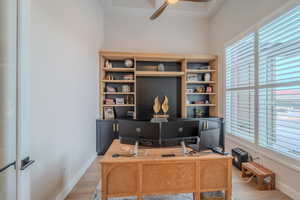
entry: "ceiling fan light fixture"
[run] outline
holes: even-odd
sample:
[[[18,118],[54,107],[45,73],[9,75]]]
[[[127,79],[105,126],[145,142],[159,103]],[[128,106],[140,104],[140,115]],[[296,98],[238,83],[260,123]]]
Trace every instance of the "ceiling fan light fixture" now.
[[[166,1],[170,4],[174,4],[178,2],[178,0],[168,0]]]

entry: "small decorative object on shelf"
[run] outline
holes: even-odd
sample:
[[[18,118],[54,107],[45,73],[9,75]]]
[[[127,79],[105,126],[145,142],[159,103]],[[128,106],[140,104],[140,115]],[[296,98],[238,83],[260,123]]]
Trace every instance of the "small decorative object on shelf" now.
[[[164,64],[160,63],[158,66],[157,70],[160,71],[165,71],[165,67]]]
[[[159,112],[161,108],[161,104],[159,100],[159,97],[157,96],[154,101],[153,109],[155,114],[157,115]]]
[[[187,89],[187,93],[194,93],[194,89]]]
[[[205,101],[201,100],[200,101],[196,101],[195,104],[205,104]]]
[[[123,80],[134,80],[134,75],[132,74],[127,74],[123,76]]]
[[[211,74],[209,73],[205,73],[204,77],[204,81],[208,81],[206,82],[211,81]]]
[[[117,91],[116,88],[110,86],[106,86],[106,92],[116,92]]]
[[[207,100],[206,99],[205,104],[210,104],[209,100]]]
[[[195,91],[197,93],[204,93],[205,92],[205,88],[203,87],[197,87]]]
[[[126,95],[125,99],[125,103],[128,104],[134,104],[134,97],[129,95]]]
[[[112,63],[109,62],[109,60],[106,60],[105,64],[105,68],[109,68],[107,69],[112,68]]]
[[[124,98],[117,98],[116,99],[115,98],[116,102],[117,105],[121,105],[125,104]]]
[[[209,66],[201,66],[197,69],[202,70],[210,70],[212,68]]]
[[[126,59],[124,62],[125,67],[130,68],[134,67],[133,66],[133,61],[130,59]]]
[[[114,80],[114,77],[112,75],[108,74],[105,76],[105,80]]]
[[[165,97],[164,101],[162,105],[162,109],[164,113],[165,116],[167,116],[166,112],[167,113],[169,109],[169,102],[168,97],[165,96]]]
[[[133,118],[134,116],[134,111],[127,111],[127,117],[129,118]]]
[[[115,103],[114,99],[106,99],[104,100],[106,105],[114,105]]]
[[[162,105],[161,104],[159,100],[159,97],[156,97],[154,101],[153,109],[155,113],[153,116],[153,119],[152,117],[151,122],[165,122],[169,121],[166,119],[170,116],[165,113],[169,110],[168,99],[165,95],[165,97],[164,101]],[[159,113],[161,109],[161,107],[164,113],[163,115],[159,114]]]
[[[104,110],[104,119],[107,120],[115,119],[115,115],[113,107],[105,107]]]
[[[198,108],[195,108],[194,110],[194,114],[196,118],[200,118],[205,116],[205,111]]]
[[[206,93],[212,93],[213,91],[213,87],[208,86],[207,88],[206,86]]]
[[[198,81],[198,75],[196,74],[188,74],[187,77],[187,81]]]
[[[122,92],[126,92],[124,93],[129,92],[130,92],[130,86],[128,85],[122,85]]]

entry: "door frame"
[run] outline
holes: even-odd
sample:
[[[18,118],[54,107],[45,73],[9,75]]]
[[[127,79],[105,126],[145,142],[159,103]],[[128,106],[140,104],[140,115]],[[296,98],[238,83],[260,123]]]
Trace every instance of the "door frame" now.
[[[21,160],[30,154],[30,146],[29,144],[30,140],[29,129],[27,128],[28,124],[28,113],[29,109],[27,104],[29,96],[27,91],[29,87],[29,81],[30,57],[30,10],[31,0],[17,0],[17,51],[16,82],[16,125],[16,147],[17,145],[16,154],[16,165],[17,187],[17,200],[30,200],[30,170],[21,171]]]

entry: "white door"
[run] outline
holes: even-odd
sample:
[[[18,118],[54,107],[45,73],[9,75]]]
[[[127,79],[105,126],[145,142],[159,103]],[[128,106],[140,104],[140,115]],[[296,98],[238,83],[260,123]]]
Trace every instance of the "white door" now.
[[[21,0],[0,0],[0,200],[30,200],[29,185],[30,185],[29,172],[29,167],[33,162],[29,159],[25,159],[28,155],[28,138],[23,130],[24,113],[25,109],[21,106],[22,99],[21,84],[24,79],[21,79],[23,63],[26,64],[26,59],[27,55],[22,54],[21,47],[26,43],[25,38],[26,34],[23,35],[23,27],[27,19],[21,19],[21,11],[25,12],[27,8],[20,5]]]

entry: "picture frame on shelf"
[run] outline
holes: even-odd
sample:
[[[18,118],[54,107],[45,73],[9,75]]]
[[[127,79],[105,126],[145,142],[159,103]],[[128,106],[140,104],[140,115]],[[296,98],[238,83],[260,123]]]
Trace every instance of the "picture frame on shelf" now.
[[[104,119],[106,120],[110,120],[115,119],[115,115],[114,108],[112,107],[105,107],[104,110]]]
[[[188,74],[187,77],[187,81],[199,81],[198,76],[198,74]]]
[[[125,102],[124,98],[116,98],[115,101],[116,101],[116,105],[121,105],[125,104]]]
[[[115,103],[114,99],[111,99],[109,98],[104,100],[106,105],[114,105]]]

